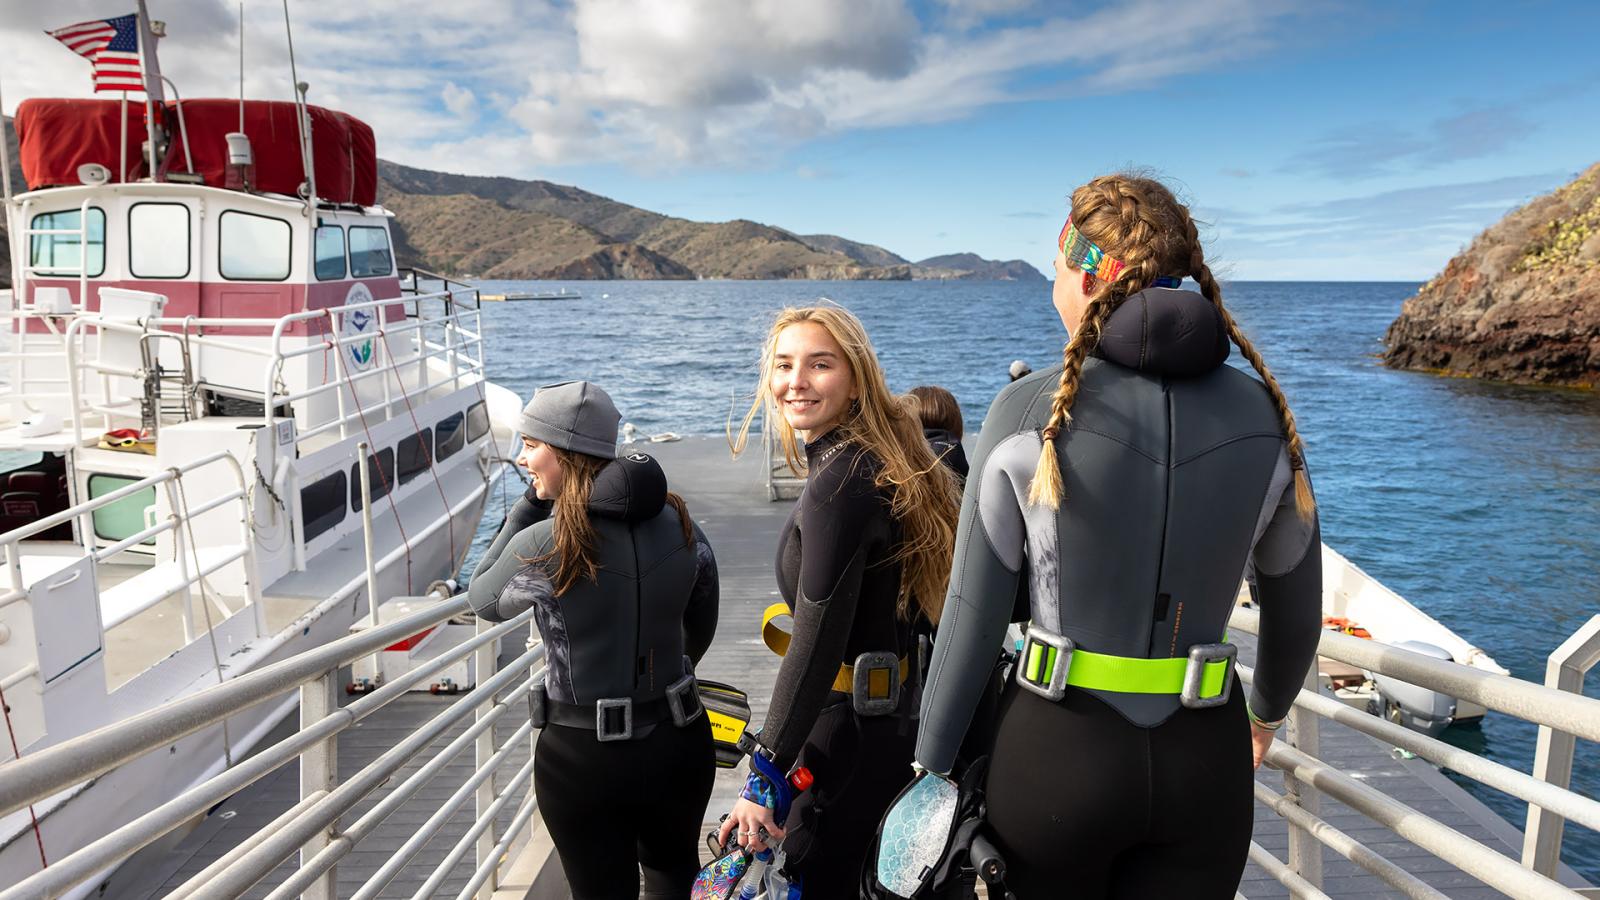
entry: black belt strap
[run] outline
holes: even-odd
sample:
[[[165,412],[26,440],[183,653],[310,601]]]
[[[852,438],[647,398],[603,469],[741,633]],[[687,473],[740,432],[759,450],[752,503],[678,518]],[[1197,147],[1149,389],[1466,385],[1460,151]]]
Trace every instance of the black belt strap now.
[[[595,704],[570,704],[549,698],[546,702],[548,724],[597,731],[597,708]],[[632,708],[632,723],[635,730],[672,719],[672,713],[666,698],[660,697],[652,700],[634,702]]]

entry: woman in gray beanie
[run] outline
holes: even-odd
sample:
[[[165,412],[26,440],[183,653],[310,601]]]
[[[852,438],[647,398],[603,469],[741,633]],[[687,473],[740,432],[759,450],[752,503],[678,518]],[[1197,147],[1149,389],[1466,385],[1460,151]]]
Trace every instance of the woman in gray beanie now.
[[[501,622],[531,608],[547,652],[545,682],[532,691],[530,713],[541,732],[535,757],[534,788],[575,899],[639,897],[642,867],[645,898],[685,898],[699,866],[698,833],[712,788],[715,760],[709,723],[700,706],[693,668],[712,642],[718,613],[718,576],[711,548],[653,458],[640,453],[616,456],[616,435],[620,416],[606,392],[585,381],[542,386],[523,411],[519,463],[531,475],[530,493],[517,503],[472,577],[468,596],[480,617]]]

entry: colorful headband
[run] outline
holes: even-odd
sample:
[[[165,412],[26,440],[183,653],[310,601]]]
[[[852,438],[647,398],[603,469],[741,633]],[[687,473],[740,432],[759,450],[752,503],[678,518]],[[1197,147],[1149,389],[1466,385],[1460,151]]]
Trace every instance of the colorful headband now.
[[[1113,282],[1124,268],[1122,262],[1105,254],[1101,248],[1081,234],[1074,225],[1069,214],[1058,241],[1058,246],[1065,255],[1067,264],[1107,283]]]

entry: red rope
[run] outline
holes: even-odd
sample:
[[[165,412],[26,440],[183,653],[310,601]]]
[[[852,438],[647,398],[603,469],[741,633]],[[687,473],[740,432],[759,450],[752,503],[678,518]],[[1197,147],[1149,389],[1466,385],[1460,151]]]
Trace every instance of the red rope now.
[[[386,330],[380,328],[379,334],[384,343],[386,359],[390,361],[390,369],[394,374],[407,410],[413,424],[414,434],[418,438],[443,505],[451,552],[450,558],[453,567],[458,561],[450,505],[439,478],[433,459],[433,452],[428,441],[421,441],[421,428],[409,398],[405,383],[398,370],[393,364],[394,357],[387,338]],[[425,358],[421,361],[425,367],[427,363]]]
[[[10,714],[11,710],[4,697],[3,688],[0,688],[0,709],[4,709],[4,715],[15,759],[20,760],[20,751]],[[42,839],[42,835],[33,805],[28,806],[33,829],[38,847],[42,868],[48,868],[48,863]]]
[[[355,383],[351,381],[345,357],[345,347],[339,344],[335,349],[335,355],[339,360],[345,382],[350,391],[367,440],[370,455],[374,460],[379,456],[369,428]],[[376,468],[384,488],[396,526],[401,536],[405,550],[408,595],[413,589],[411,550],[409,540],[398,512],[388,478],[380,464]],[[369,598],[369,603],[373,604],[377,603],[377,598]],[[371,497],[365,497],[362,502],[371,503]],[[333,313],[330,307],[329,318],[331,323]],[[383,334],[381,324],[378,333]]]

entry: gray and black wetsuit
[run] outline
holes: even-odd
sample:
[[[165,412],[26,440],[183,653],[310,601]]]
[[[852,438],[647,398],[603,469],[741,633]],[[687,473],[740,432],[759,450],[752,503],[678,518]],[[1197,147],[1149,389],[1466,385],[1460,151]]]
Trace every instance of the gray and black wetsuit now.
[[[1185,657],[1190,646],[1221,641],[1242,577],[1252,574],[1263,618],[1250,706],[1265,721],[1285,716],[1312,659],[1320,627],[1320,539],[1316,521],[1302,521],[1294,507],[1290,461],[1278,415],[1262,384],[1225,363],[1229,347],[1220,317],[1202,295],[1157,287],[1130,297],[1108,320],[1096,357],[1085,362],[1069,428],[1056,441],[1065,492],[1059,511],[1026,503],[1061,367],[1027,376],[1001,391],[985,421],[964,495],[952,575],[924,698],[916,759],[930,771],[950,772],[1005,635],[1019,591],[1025,591],[1033,625],[1067,637],[1083,650],[1139,658]],[[1242,689],[1220,708],[1185,709],[1175,694],[1135,694],[1069,687],[1059,703],[1017,688],[1013,680],[1002,701],[988,784],[989,823],[1009,865],[1008,883],[1019,896],[1233,896],[1245,859],[1252,823],[1251,758]]]
[[[644,454],[631,454],[608,463],[595,478],[588,509],[597,535],[598,576],[556,596],[551,579],[555,566],[534,562],[554,547],[554,523],[539,501],[519,500],[473,576],[468,595],[480,616],[498,622],[534,607],[536,625],[547,649],[545,685],[552,721],[540,731],[533,784],[575,898],[638,897],[639,877],[629,853],[644,872],[645,897],[684,897],[699,868],[699,831],[714,779],[714,752],[705,715],[677,728],[666,711],[665,690],[686,675],[685,660],[699,661],[715,635],[719,600],[716,561],[698,526],[687,543],[677,510],[665,503],[667,483],[658,463]],[[634,707],[632,740],[598,740],[595,723],[597,701],[630,698]]]
[[[803,875],[807,897],[855,897],[859,876],[879,819],[900,789],[910,780],[913,739],[906,708],[884,716],[857,716],[849,695],[831,689],[842,663],[853,663],[860,653],[890,651],[903,658],[912,646],[912,626],[896,613],[902,568],[895,559],[902,530],[890,511],[891,497],[873,482],[881,463],[856,444],[839,440],[836,429],[806,445],[809,476],[804,490],[781,533],[777,553],[777,579],[783,599],[794,613],[793,636],[773,690],[770,710],[758,738],[785,772],[797,761],[811,770],[815,785],[797,799],[785,827],[784,849],[791,869]]]

